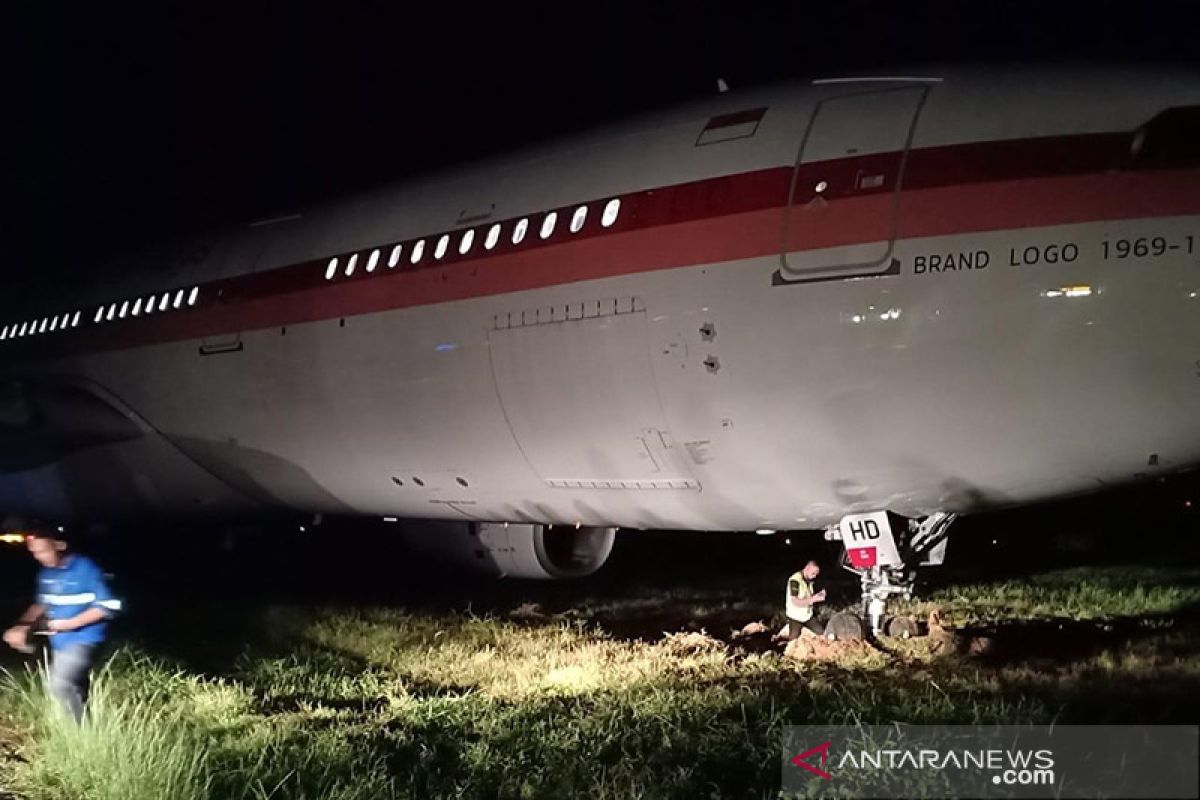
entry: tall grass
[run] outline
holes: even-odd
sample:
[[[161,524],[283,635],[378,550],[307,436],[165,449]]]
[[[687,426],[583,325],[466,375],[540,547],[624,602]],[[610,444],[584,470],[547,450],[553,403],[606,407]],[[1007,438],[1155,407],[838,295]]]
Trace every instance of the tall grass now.
[[[189,800],[209,797],[208,752],[203,731],[185,718],[171,701],[172,687],[190,682],[182,673],[159,670],[145,662],[136,669],[142,680],[116,681],[106,669],[97,678],[85,722],[80,726],[45,692],[43,676],[30,671],[21,676],[5,675],[0,681],[0,692],[6,695],[9,713],[24,721],[35,737],[23,763],[11,773],[11,788],[29,797],[49,800],[159,798]]]

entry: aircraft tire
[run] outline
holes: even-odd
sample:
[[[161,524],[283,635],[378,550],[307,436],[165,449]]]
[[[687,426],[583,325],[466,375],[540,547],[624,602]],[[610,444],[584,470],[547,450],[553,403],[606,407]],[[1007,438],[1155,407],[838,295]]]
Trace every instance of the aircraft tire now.
[[[920,630],[917,622],[913,617],[907,616],[896,616],[888,619],[884,626],[884,631],[888,636],[901,639],[909,639],[920,635]]]
[[[861,617],[851,612],[845,611],[833,614],[825,628],[825,637],[832,641],[862,641],[865,637],[865,625]]]

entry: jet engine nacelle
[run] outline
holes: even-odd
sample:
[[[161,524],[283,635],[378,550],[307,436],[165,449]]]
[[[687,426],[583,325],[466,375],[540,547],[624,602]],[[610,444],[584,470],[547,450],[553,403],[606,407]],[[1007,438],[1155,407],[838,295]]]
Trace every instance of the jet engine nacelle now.
[[[432,558],[495,576],[534,579],[565,579],[581,577],[594,573],[606,562],[615,541],[616,528],[587,526],[581,527],[518,523],[464,523],[433,521],[403,522],[402,534],[407,544],[415,550]]]

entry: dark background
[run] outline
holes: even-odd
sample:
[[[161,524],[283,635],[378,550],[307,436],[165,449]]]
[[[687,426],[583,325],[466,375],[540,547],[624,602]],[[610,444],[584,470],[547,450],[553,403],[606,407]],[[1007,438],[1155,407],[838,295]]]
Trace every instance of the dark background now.
[[[1193,3],[1013,2],[708,2],[679,3],[244,3],[233,9],[210,3],[141,5],[28,2],[6,6],[2,20],[5,87],[0,135],[6,206],[0,276],[6,293],[44,292],[64,279],[100,281],[114,256],[184,234],[279,214],[302,206],[715,91],[718,76],[737,88],[783,79],[925,64],[992,61],[1182,62],[1200,66]]]

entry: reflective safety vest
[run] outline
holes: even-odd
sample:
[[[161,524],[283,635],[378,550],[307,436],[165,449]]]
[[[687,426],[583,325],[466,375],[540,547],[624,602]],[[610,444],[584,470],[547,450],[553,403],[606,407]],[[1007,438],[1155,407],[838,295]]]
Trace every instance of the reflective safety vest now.
[[[79,554],[68,553],[58,567],[41,567],[38,576],[37,603],[44,606],[48,620],[69,619],[93,607],[102,608],[110,618],[122,609],[121,601],[113,596],[102,571],[91,559]],[[72,631],[57,633],[49,638],[50,648],[55,651],[64,650],[73,645],[80,644],[94,646],[104,642],[108,621],[103,620]]]
[[[812,619],[814,611],[811,605],[797,606],[793,604],[793,598],[807,598],[813,594],[812,584],[806,579],[801,572],[795,572],[788,579],[785,602],[787,618],[800,622],[804,622]]]

